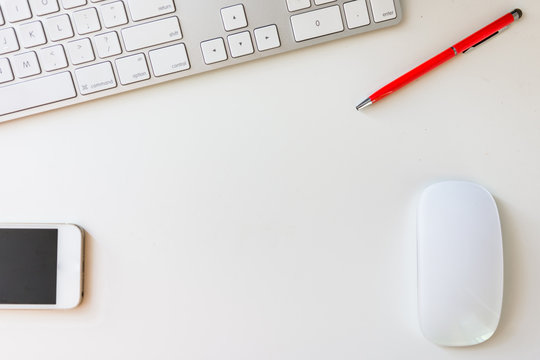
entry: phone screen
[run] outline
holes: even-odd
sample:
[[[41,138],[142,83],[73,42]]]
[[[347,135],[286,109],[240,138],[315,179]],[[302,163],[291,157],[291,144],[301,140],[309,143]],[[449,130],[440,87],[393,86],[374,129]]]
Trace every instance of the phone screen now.
[[[56,304],[57,271],[58,229],[0,229],[0,304],[41,304],[52,305]]]

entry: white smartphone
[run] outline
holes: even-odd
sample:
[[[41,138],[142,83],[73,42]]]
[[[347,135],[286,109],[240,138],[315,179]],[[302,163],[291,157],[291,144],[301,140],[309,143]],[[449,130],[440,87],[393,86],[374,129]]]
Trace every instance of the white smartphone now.
[[[76,225],[68,224],[0,224],[0,309],[70,309],[79,305],[82,299],[83,293],[84,246],[84,230]]]

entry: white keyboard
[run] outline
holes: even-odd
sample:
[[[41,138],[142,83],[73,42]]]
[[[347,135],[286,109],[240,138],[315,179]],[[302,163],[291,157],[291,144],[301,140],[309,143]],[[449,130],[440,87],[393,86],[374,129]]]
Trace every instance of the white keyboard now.
[[[123,0],[0,0],[0,122],[94,99],[284,52],[397,24],[401,19],[400,0]]]

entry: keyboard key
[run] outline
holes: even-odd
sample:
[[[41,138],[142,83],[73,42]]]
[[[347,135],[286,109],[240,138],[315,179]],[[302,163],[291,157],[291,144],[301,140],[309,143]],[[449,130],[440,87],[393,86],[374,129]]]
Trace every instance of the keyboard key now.
[[[0,10],[0,26],[5,24],[5,22],[1,9]]]
[[[183,44],[178,44],[150,51],[149,54],[154,74],[157,77],[174,73],[186,70],[190,68],[190,64],[188,58],[185,45]]]
[[[129,23],[128,21],[123,1],[117,1],[100,6],[100,10],[104,24],[105,28],[110,28]]]
[[[0,58],[0,84],[14,80],[14,76],[11,68],[9,60],[6,58]]]
[[[41,69],[35,52],[31,51],[31,52],[24,53],[13,56],[13,68],[15,75],[19,78],[23,78],[39,74],[41,73]]]
[[[180,28],[178,17],[171,17],[162,20],[158,20],[143,24],[122,29],[122,34],[126,51],[132,51],[160,44],[182,39],[182,34]]]
[[[256,29],[255,28],[254,33],[258,50],[263,51],[279,47],[281,46],[280,40],[277,29],[276,25],[271,25]]]
[[[67,43],[66,47],[71,61],[74,65],[78,65],[95,60],[93,49],[90,41],[87,37],[82,39],[78,40]]]
[[[29,6],[27,0],[0,0],[0,6],[7,21],[12,23],[31,18],[32,14]]]
[[[44,44],[46,43],[46,39],[42,24],[39,20],[31,23],[24,24],[19,27],[19,39],[23,47],[28,48]]]
[[[320,5],[328,3],[334,2],[337,0],[314,0],[315,4],[316,5]]]
[[[63,8],[65,9],[69,9],[78,7],[83,6],[87,4],[87,1],[85,0],[61,0]]]
[[[97,92],[117,87],[117,85],[111,63],[109,61],[81,68],[75,70],[75,75],[77,79],[79,90],[82,95],[86,95]]]
[[[374,22],[380,22],[396,18],[396,12],[394,2],[393,0],[370,0],[374,18]]]
[[[134,21],[138,21],[162,15],[174,12],[175,8],[173,0],[127,0],[129,7],[130,12]]]
[[[344,29],[339,6],[333,6],[297,15],[291,16],[291,22],[295,39],[298,42],[326,35],[343,31]]]
[[[19,46],[15,32],[14,28],[8,28],[4,29],[0,29],[0,55],[8,53],[19,50]]]
[[[227,59],[227,54],[225,48],[224,40],[221,37],[216,39],[209,40],[201,43],[201,48],[204,60],[207,65],[223,61]]]
[[[73,37],[74,35],[73,30],[69,16],[64,14],[52,17],[45,20],[45,26],[48,36],[51,41],[57,41]]]
[[[142,54],[138,54],[120,58],[115,61],[118,73],[119,80],[122,85],[126,85],[137,82],[149,79],[150,77],[149,70],[146,62],[145,55],[141,53]]]
[[[3,87],[0,87],[0,99],[4,100],[0,102],[0,116],[60,101],[76,97],[76,93],[70,72],[64,72]]]
[[[29,0],[33,12],[36,14],[40,16],[47,15],[52,13],[57,12],[60,10],[57,0]]]
[[[112,56],[117,55],[122,53],[120,42],[117,33],[114,31],[107,33],[94,36],[94,42],[96,46],[97,53],[100,58],[106,58]]]
[[[308,8],[311,6],[310,0],[286,0],[288,9],[291,12],[303,9]]]
[[[221,15],[223,24],[226,31],[234,30],[246,27],[248,25],[243,5],[241,4],[232,6],[221,9]]]
[[[252,42],[250,33],[247,31],[228,36],[228,42],[232,57],[235,58],[248,55],[254,53],[254,50]]]
[[[347,25],[349,29],[357,28],[362,26],[369,25],[370,21],[366,1],[367,0],[356,0],[344,4],[344,9]]]
[[[96,8],[89,8],[83,10],[77,11],[73,13],[73,18],[75,25],[78,34],[82,35],[90,33],[101,30],[101,27]]]
[[[41,49],[38,52],[38,56],[41,63],[42,67],[45,71],[52,71],[67,67],[68,63],[64,49],[62,45],[56,45]]]

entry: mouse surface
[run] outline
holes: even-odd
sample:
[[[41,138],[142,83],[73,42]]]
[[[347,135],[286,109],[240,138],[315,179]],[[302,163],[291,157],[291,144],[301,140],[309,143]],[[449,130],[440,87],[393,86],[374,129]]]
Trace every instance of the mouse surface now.
[[[418,296],[419,318],[422,331],[425,337],[434,343],[444,346],[467,346],[481,343],[490,338],[496,330],[501,313],[503,294],[503,250],[501,228],[496,202],[487,190],[474,183],[462,181],[448,181],[432,185],[425,189],[421,196],[417,216]]]

